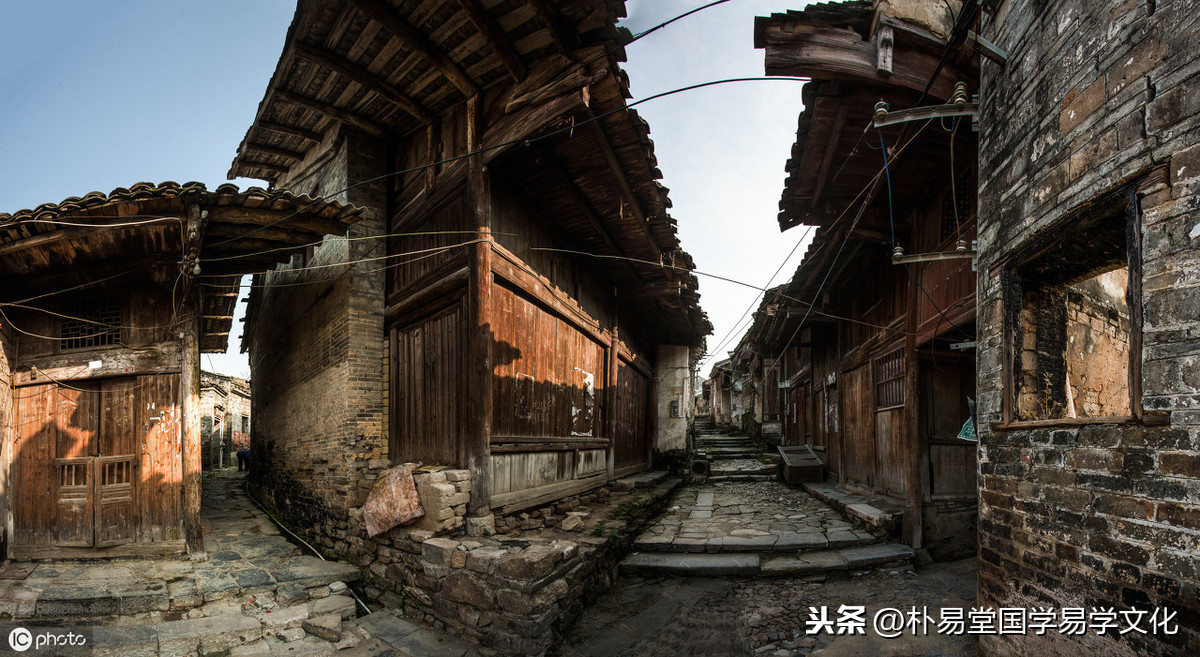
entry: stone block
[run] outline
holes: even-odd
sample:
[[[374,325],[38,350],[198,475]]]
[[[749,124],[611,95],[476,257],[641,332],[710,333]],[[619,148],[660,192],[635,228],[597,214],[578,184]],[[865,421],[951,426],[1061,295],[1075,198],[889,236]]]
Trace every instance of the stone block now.
[[[437,565],[449,566],[452,562],[453,554],[457,549],[459,545],[458,541],[446,538],[432,538],[425,541],[422,545],[422,560],[427,563]]]
[[[548,545],[533,544],[516,553],[512,553],[498,564],[495,572],[498,576],[510,579],[525,581],[531,581],[539,579],[549,574],[562,556],[560,550]]]
[[[158,636],[157,627],[149,625],[130,625],[128,626],[100,626],[93,629],[91,642],[93,657],[158,657]]]
[[[276,603],[282,607],[295,605],[309,600],[309,594],[304,588],[295,584],[287,584],[279,587],[276,592]]]
[[[307,633],[333,643],[340,641],[342,637],[341,623],[342,619],[339,615],[333,614],[328,614],[309,618],[302,623],[302,629]]]
[[[285,643],[291,643],[303,639],[307,634],[303,628],[299,627],[294,627],[282,630],[277,633],[276,637]]]
[[[490,547],[483,547],[472,550],[468,553],[467,566],[468,569],[479,573],[490,574],[495,570],[496,564],[508,554],[507,548],[488,546]]]
[[[486,584],[469,574],[460,572],[449,575],[443,580],[440,592],[440,596],[446,600],[465,603],[481,609],[492,609],[495,605],[491,588]]]
[[[257,615],[263,625],[269,630],[299,627],[302,621],[309,616],[308,605],[300,605],[278,608],[268,613],[264,612]]]
[[[36,616],[44,618],[86,617],[120,614],[120,600],[115,594],[101,587],[89,586],[75,586],[56,584],[43,591],[36,604]]]
[[[197,653],[206,654],[216,653],[262,638],[261,624],[253,618],[239,615],[221,615],[223,616],[163,622],[158,626],[159,640],[159,653],[161,657],[181,657]]]
[[[448,470],[444,472],[446,482],[469,482],[471,479],[471,475],[469,470]]]
[[[465,517],[466,532],[468,536],[478,537],[487,536],[493,536],[496,532],[494,515],[490,514],[485,516],[473,517]]]
[[[351,619],[355,617],[356,613],[356,606],[354,600],[348,596],[338,595],[331,595],[327,597],[313,602],[310,607],[310,616],[321,616],[331,614],[335,614],[344,619]]]

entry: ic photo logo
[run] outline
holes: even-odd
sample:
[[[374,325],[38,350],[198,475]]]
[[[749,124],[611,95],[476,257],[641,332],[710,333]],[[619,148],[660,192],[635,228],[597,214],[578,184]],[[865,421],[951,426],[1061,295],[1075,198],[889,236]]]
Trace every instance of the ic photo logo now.
[[[33,643],[33,637],[30,631],[22,627],[16,627],[9,633],[8,640],[9,645],[14,651],[23,652],[29,649]]]
[[[44,654],[63,655],[89,654],[90,630],[84,630],[61,628],[38,628],[36,633],[24,627],[17,626],[8,631],[8,647],[15,652],[33,654],[46,650]]]

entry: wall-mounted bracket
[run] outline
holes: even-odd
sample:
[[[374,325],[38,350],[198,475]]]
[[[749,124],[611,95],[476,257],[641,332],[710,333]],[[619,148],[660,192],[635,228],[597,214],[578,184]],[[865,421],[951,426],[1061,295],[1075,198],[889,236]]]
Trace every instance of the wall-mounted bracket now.
[[[939,118],[966,116],[972,117],[973,120],[977,118],[979,106],[977,102],[933,106],[925,106],[902,110],[877,112],[874,118],[874,127],[879,128],[895,124]]]
[[[986,39],[972,31],[968,31],[968,38],[976,42],[980,47],[980,51],[983,56],[1001,65],[1007,64],[1008,60],[1008,55],[1005,51]]]

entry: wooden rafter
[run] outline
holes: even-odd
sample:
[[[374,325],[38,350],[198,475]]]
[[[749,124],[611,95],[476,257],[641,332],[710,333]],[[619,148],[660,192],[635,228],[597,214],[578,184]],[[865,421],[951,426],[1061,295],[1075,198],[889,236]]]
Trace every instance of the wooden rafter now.
[[[502,29],[492,16],[482,6],[478,0],[458,0],[469,20],[480,33],[504,66],[514,81],[521,81],[526,76],[526,69],[514,47],[510,43]]]
[[[409,97],[361,66],[341,56],[312,45],[297,41],[294,45],[294,53],[311,62],[329,69],[358,83],[367,89],[376,93],[410,115],[427,125],[433,122],[433,118],[429,111]]]
[[[419,31],[398,14],[396,9],[382,0],[351,0],[352,4],[362,13],[382,25],[423,57],[466,95],[471,96],[478,92],[478,88],[467,74],[448,56],[440,50]]]
[[[264,120],[260,120],[255,125],[259,128],[270,131],[300,138],[316,142],[320,142],[324,136],[321,133],[314,131],[285,124]]]
[[[300,160],[304,158],[304,153],[287,149],[272,146],[264,144],[248,142],[246,145],[247,150],[266,155],[271,155],[293,160]]]
[[[573,37],[573,31],[569,30],[553,6],[546,0],[529,0],[539,17],[544,22],[554,44],[562,55],[569,57],[576,46],[578,39]]]
[[[286,165],[275,164],[261,161],[251,160],[243,157],[239,162],[239,165],[248,168],[258,168],[270,170],[280,174],[286,174],[290,172],[290,167]]]
[[[323,114],[341,122],[355,127],[370,135],[381,138],[385,136],[385,131],[365,118],[344,109],[282,89],[275,89],[271,93],[277,99]],[[240,165],[246,165],[246,162],[239,162]]]
[[[592,121],[590,124],[594,132],[601,151],[615,176],[624,196],[628,199],[634,213],[638,226],[645,237],[652,252],[657,260],[661,261],[662,255],[650,231],[647,218],[620,162],[612,148],[611,144],[599,121]]]

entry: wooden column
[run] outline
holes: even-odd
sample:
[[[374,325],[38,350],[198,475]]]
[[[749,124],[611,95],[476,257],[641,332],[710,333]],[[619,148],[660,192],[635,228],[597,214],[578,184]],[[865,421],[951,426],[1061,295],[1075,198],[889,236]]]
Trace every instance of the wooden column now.
[[[180,413],[181,421],[183,489],[182,494],[184,528],[187,550],[194,560],[206,559],[200,520],[201,498],[200,366],[201,297],[195,270],[197,266],[205,219],[198,205],[189,206],[186,229],[186,247],[183,259],[181,275],[183,286],[183,296],[179,315],[181,319],[177,329],[182,348],[182,372],[180,390]]]
[[[468,201],[477,228],[476,243],[471,245],[468,287],[468,325],[466,378],[468,390],[463,442],[465,466],[472,472],[472,491],[467,514],[476,517],[490,515],[491,479],[490,438],[494,399],[491,347],[494,338],[491,326],[492,262],[491,208],[482,153],[468,158],[467,191]],[[467,100],[467,151],[477,151],[482,144],[481,96],[477,94]]]
[[[923,507],[922,447],[919,432],[919,367],[917,354],[916,335],[920,292],[915,277],[921,275],[919,271],[910,271],[907,310],[905,322],[906,334],[904,351],[905,363],[905,402],[902,419],[905,436],[905,506],[902,531],[902,541],[915,549],[922,547]]]
[[[615,323],[612,328],[606,375],[606,404],[608,409],[605,420],[606,424],[605,429],[609,443],[606,457],[607,475],[608,480],[612,480],[615,472],[615,456],[618,402],[618,385],[619,349],[618,329]]]

